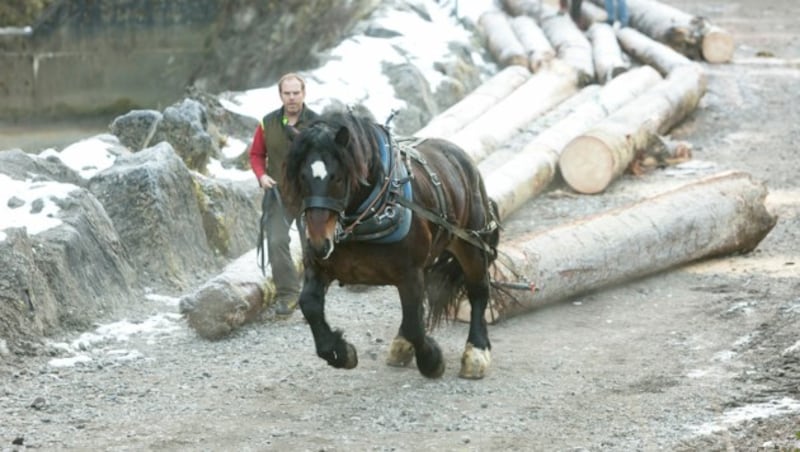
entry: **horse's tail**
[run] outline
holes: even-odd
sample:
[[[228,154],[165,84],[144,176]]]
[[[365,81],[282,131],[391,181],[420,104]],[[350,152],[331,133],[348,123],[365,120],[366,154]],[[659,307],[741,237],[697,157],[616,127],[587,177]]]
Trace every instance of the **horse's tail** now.
[[[460,264],[450,252],[444,251],[425,272],[425,287],[428,304],[428,314],[427,322],[429,328],[436,328],[448,314],[455,314],[460,299],[464,296],[466,291],[464,274]]]
[[[460,300],[464,297],[466,290],[464,272],[458,260],[450,253],[446,251],[425,271],[426,291],[428,303],[428,327],[433,328],[439,325],[449,315],[454,318]],[[497,248],[500,240],[500,228],[498,206],[494,200],[488,198],[491,216],[485,229],[477,232],[481,242],[487,246],[488,250],[484,253],[485,265],[487,272],[496,259],[498,254]]]

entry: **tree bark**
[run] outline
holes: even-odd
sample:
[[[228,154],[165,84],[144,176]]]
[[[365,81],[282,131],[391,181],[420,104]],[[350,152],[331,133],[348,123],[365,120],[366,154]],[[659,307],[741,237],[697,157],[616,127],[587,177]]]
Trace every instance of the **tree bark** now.
[[[513,17],[526,15],[538,21],[541,16],[542,5],[541,0],[502,0],[501,4],[504,10]]]
[[[681,66],[692,64],[691,60],[666,45],[654,40],[648,36],[632,28],[627,27],[617,30],[616,36],[622,48],[629,54],[639,61],[650,65],[656,68],[662,75],[666,76],[674,69]]]
[[[653,38],[670,46],[680,53],[697,60],[702,59],[710,63],[722,63],[729,62],[732,58],[735,48],[733,37],[730,33],[723,29],[710,23],[707,19],[689,14],[672,6],[653,0],[627,0],[631,26],[643,32]],[[598,5],[602,4],[603,0],[592,0]]]
[[[536,72],[555,58],[556,53],[550,42],[542,30],[534,20],[534,19],[528,16],[518,16],[511,19],[511,25],[513,30],[523,47],[528,58],[529,68],[531,72]]]
[[[503,69],[497,73],[448,109],[434,117],[426,126],[415,133],[416,137],[445,137],[453,134],[462,128],[482,113],[498,103],[530,78],[531,72],[523,66],[513,65]]]
[[[576,107],[572,113],[541,133],[532,141],[527,144],[522,151],[502,165],[484,176],[488,195],[497,202],[501,218],[505,218],[532,197],[544,190],[554,178],[559,155],[570,140],[578,136],[610,114],[643,93],[648,89],[662,80],[657,71],[648,66],[642,66],[631,70],[617,77],[601,88],[591,99]]]
[[[595,78],[594,66],[592,56],[592,47],[587,38],[567,14],[557,14],[553,8],[543,6],[543,14],[540,23],[543,31],[556,50],[558,58],[574,68],[578,74],[578,84],[582,86],[592,82]]]
[[[461,147],[478,163],[500,144],[508,140],[520,129],[577,91],[576,71],[555,59],[550,65],[532,76],[512,93],[487,110],[456,133],[445,137]]]
[[[497,63],[503,67],[511,65],[519,65],[528,68],[528,59],[524,49],[511,27],[509,17],[502,11],[493,10],[482,13],[479,19],[479,25],[486,39],[488,49]]]
[[[726,172],[702,179],[662,194],[625,207],[519,238],[512,242],[504,241],[499,248],[500,256],[493,280],[500,283],[524,285],[528,282],[534,282],[539,291],[520,290],[494,291],[487,320],[498,321],[550,303],[567,300],[578,295],[669,269],[701,259],[752,251],[775,225],[777,218],[768,212],[764,203],[767,193],[765,185],[743,172]],[[469,318],[469,304],[462,302],[457,317],[463,320]]]
[[[706,88],[706,77],[701,67],[696,64],[679,67],[671,72],[666,79],[586,132],[571,141],[564,149],[559,160],[559,167],[562,175],[571,188],[580,193],[591,194],[602,192],[610,183],[621,175],[632,161],[638,151],[647,148],[658,135],[665,133],[695,109]]]
[[[253,249],[226,266],[221,273],[206,282],[195,291],[182,297],[179,303],[181,313],[187,321],[188,326],[194,330],[201,337],[211,340],[221,339],[243,325],[260,320],[268,309],[274,303],[275,289],[269,267],[264,276],[257,264],[256,250]],[[302,268],[299,238],[296,232],[292,232],[292,251],[298,271]]]
[[[603,23],[595,23],[586,31],[592,46],[592,53],[596,76],[599,83],[604,84],[618,75],[627,70],[628,65],[623,58],[623,54],[614,32],[610,25]]]
[[[608,15],[604,8],[602,8],[590,2],[583,1],[581,5],[581,18],[583,23],[590,27],[593,23],[607,23]]]

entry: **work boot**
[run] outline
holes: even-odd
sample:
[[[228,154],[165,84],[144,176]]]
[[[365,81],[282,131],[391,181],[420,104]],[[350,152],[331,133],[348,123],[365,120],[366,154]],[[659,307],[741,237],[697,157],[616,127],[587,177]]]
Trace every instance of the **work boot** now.
[[[283,317],[289,317],[293,313],[297,306],[297,299],[295,298],[287,299],[289,298],[282,298],[275,301],[275,312],[276,316]]]

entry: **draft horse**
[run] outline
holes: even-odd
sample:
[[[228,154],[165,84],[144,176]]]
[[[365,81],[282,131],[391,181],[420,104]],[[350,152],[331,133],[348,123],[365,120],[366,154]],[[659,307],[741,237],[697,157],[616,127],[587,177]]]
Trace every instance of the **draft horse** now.
[[[426,377],[439,378],[446,369],[440,347],[426,332],[426,325],[435,326],[466,292],[471,308],[471,317],[466,346],[462,356],[460,377],[472,379],[483,378],[491,362],[491,347],[484,315],[490,295],[489,267],[496,257],[499,234],[496,205],[487,195],[481,175],[471,158],[459,146],[441,139],[426,139],[412,145],[399,145],[385,127],[348,112],[334,112],[323,115],[295,136],[286,163],[282,189],[287,208],[303,219],[306,240],[303,249],[304,276],[299,304],[314,337],[317,355],[336,368],[353,369],[358,363],[356,348],[344,339],[341,331],[331,329],[325,318],[325,295],[330,284],[391,285],[397,288],[402,306],[402,319],[399,330],[390,347],[387,365],[406,366],[415,358],[419,371]],[[428,317],[424,316],[426,295],[428,304]]]

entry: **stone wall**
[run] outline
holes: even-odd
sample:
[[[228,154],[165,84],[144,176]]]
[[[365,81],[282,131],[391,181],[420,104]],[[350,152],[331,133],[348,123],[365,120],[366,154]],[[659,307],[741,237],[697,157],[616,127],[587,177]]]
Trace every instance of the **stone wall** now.
[[[201,88],[215,92],[248,88],[274,82],[283,71],[303,69],[315,65],[317,52],[335,45],[345,31],[377,5],[377,0],[338,2],[331,0],[292,0],[280,2],[249,0],[63,0],[54,4],[30,29],[7,29],[0,33],[0,120],[121,113],[136,108],[163,108],[183,97],[187,88],[199,84]]]

